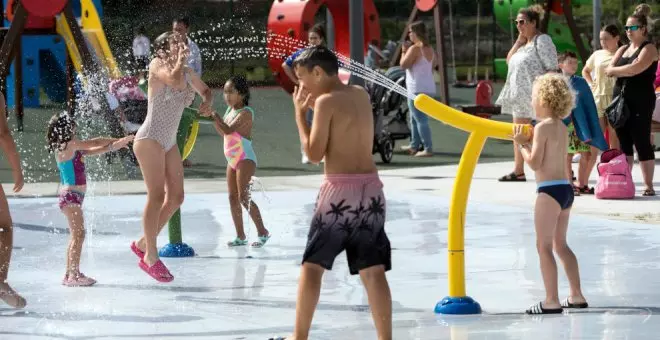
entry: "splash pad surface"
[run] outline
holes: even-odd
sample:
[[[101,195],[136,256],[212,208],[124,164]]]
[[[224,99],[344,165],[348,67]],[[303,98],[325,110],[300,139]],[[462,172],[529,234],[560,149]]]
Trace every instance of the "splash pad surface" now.
[[[55,198],[10,199],[10,206],[16,226],[13,261],[10,273],[11,284],[29,300],[26,310],[18,311],[0,307],[0,332],[2,339],[143,339],[147,338],[198,339],[266,339],[271,336],[289,334],[293,325],[298,274],[316,191],[299,190],[254,194],[273,237],[264,249],[230,249],[224,244],[235,236],[226,194],[188,194],[182,210],[184,240],[197,250],[197,258],[164,259],[176,279],[170,284],[158,284],[140,270],[128,244],[140,234],[140,215],[146,198],[142,195],[91,197],[85,202],[88,231],[82,262],[82,271],[100,282],[87,289],[61,287],[68,237],[64,218],[58,210]],[[393,269],[388,275],[393,297],[394,339],[467,339],[543,339],[598,339],[653,338],[659,330],[660,283],[650,278],[657,267],[660,232],[656,226],[573,216],[569,240],[579,259],[584,292],[593,308],[560,316],[531,317],[522,315],[522,311],[543,296],[530,210],[470,202],[466,218],[466,254],[467,288],[483,307],[485,314],[459,317],[433,314],[433,306],[447,292],[446,249],[448,198],[426,194],[415,194],[387,189],[387,229],[393,248]],[[357,276],[349,276],[344,254],[337,258],[333,271],[326,272],[311,335],[315,339],[373,339],[375,334],[364,290]],[[561,298],[567,293],[567,281],[560,273]],[[247,236],[252,240],[257,234],[251,225]],[[168,242],[164,232],[158,244]]]

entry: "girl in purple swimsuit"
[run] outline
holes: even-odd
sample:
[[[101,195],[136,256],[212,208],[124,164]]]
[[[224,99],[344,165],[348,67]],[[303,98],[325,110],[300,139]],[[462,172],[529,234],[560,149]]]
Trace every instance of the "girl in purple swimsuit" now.
[[[84,156],[97,155],[117,150],[126,147],[129,142],[133,140],[133,135],[119,139],[113,138],[96,138],[89,140],[78,140],[75,135],[76,125],[72,118],[67,113],[63,112],[52,117],[49,122],[46,137],[49,153],[54,153],[60,175],[59,207],[68,220],[71,236],[67,253],[67,260],[66,271],[62,284],[66,286],[91,286],[97,282],[93,279],[86,276],[79,270],[82,247],[85,236],[84,221],[82,207],[86,189],[86,180]]]
[[[192,103],[195,90],[204,98],[199,108],[201,113],[209,112],[213,97],[211,90],[192,69],[186,66],[189,53],[186,37],[176,32],[167,32],[160,35],[154,42],[155,56],[149,66],[148,97],[148,107],[146,119],[136,134],[133,148],[143,176],[147,190],[147,200],[143,216],[143,227],[144,235],[139,241],[131,243],[131,249],[139,258],[139,267],[158,282],[171,282],[174,278],[159,258],[157,247],[157,236],[170,218],[183,202],[183,171],[181,155],[176,144],[176,135],[184,108]]]

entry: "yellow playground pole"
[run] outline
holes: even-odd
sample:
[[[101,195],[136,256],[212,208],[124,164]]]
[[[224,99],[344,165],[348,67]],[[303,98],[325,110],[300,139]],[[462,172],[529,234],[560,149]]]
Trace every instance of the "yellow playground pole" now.
[[[436,304],[435,312],[443,314],[481,314],[481,305],[466,294],[465,281],[464,237],[465,215],[471,181],[481,152],[487,138],[495,138],[505,140],[512,140],[514,124],[485,119],[462,112],[445,105],[424,94],[419,94],[414,101],[415,107],[433,118],[446,124],[470,133],[459,163],[451,197],[448,222],[448,277],[449,295]],[[531,124],[525,127],[525,133],[531,133]]]

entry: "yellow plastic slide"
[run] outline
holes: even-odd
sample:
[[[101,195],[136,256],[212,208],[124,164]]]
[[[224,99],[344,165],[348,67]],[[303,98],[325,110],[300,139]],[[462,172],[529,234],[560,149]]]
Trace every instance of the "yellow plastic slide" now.
[[[92,0],[80,0],[83,14],[81,19],[82,31],[89,45],[96,55],[96,59],[100,61],[107,70],[112,78],[117,78],[121,77],[121,73],[113,56],[108,43],[97,11]],[[64,16],[61,13],[56,20],[56,30],[64,39],[76,71],[81,72],[82,68],[82,60],[79,52],[74,42],[72,34]]]

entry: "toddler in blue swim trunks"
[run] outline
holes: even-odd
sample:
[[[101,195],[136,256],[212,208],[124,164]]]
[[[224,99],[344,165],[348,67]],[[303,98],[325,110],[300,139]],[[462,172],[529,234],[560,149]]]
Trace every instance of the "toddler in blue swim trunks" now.
[[[559,74],[545,74],[537,79],[534,84],[532,96],[532,105],[539,121],[534,128],[533,137],[526,135],[521,125],[515,127],[514,140],[518,143],[524,160],[535,173],[538,191],[535,207],[535,227],[537,239],[537,247],[546,294],[545,300],[537,303],[526,310],[526,314],[547,314],[562,313],[564,308],[586,308],[588,305],[581,291],[577,259],[575,255],[566,243],[566,237],[570,212],[574,198],[573,188],[566,172],[566,151],[568,147],[568,136],[567,127],[561,120],[570,114],[575,102],[575,95],[565,77]],[[563,264],[570,286],[569,296],[560,302],[558,292],[557,266],[554,258],[553,249],[557,254]]]

